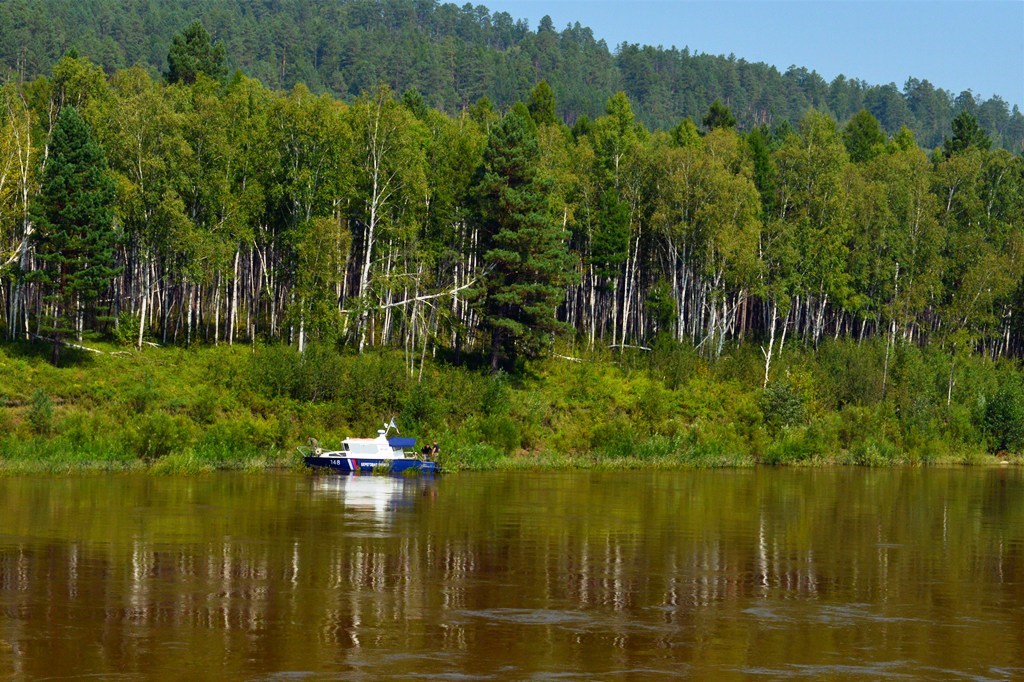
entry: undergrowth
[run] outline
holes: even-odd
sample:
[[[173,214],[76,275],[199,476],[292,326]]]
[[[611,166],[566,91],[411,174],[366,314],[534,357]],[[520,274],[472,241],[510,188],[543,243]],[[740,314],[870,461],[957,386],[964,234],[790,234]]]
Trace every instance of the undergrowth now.
[[[738,467],[760,465],[814,466],[831,463],[864,466],[1019,463],[1024,445],[1024,385],[1014,364],[977,358],[957,359],[952,399],[947,399],[950,359],[942,352],[902,346],[891,354],[888,381],[881,382],[883,353],[869,343],[829,342],[816,352],[790,348],[773,364],[772,381],[762,390],[763,364],[755,347],[730,347],[714,362],[685,347],[661,343],[655,351],[583,352],[571,347],[558,348],[558,357],[526,364],[517,374],[496,374],[429,360],[421,376],[410,373],[401,352],[352,353],[314,344],[302,355],[287,346],[156,348],[135,352],[95,343],[104,354],[81,354],[61,369],[46,363],[47,351],[27,343],[0,344],[0,473],[148,470],[160,474],[299,466],[295,448],[315,436],[324,447],[336,447],[345,436],[368,436],[393,416],[404,433],[440,442],[442,464],[449,470],[590,468],[595,469]]]

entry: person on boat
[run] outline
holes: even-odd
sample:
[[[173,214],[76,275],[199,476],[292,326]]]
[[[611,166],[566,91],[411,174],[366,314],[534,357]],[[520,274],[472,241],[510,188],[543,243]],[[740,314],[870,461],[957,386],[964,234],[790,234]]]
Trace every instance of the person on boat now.
[[[431,456],[435,459],[439,456],[439,446],[437,441],[434,441],[430,452]]]

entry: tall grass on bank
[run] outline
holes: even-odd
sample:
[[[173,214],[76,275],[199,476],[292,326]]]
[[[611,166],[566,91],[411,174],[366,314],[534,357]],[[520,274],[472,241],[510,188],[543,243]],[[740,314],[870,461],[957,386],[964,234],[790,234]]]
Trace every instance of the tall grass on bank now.
[[[0,472],[99,470],[149,470],[155,473],[190,473],[229,468],[256,469],[300,464],[294,448],[313,436],[329,448],[348,435],[370,435],[393,415],[405,433],[440,442],[443,465],[449,470],[585,468],[602,469],[839,464],[873,466],[1020,461],[1024,443],[1024,384],[1015,365],[977,357],[956,360],[952,401],[948,400],[950,359],[942,350],[900,346],[891,354],[887,382],[882,382],[884,347],[843,341],[823,344],[818,351],[788,349],[774,365],[772,381],[762,390],[763,361],[753,346],[733,347],[712,363],[685,346],[660,342],[654,352],[583,352],[570,346],[557,349],[560,357],[528,364],[512,375],[429,360],[421,379],[410,375],[401,353],[377,352],[359,355],[329,346],[310,346],[303,355],[288,346],[158,348],[137,352],[90,341],[106,354],[79,354],[64,368],[47,364],[48,349],[27,343],[0,343]]]

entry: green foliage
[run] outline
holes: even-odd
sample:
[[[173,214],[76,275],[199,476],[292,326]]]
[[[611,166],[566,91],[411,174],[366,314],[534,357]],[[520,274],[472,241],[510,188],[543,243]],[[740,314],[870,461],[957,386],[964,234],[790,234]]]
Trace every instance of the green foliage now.
[[[215,80],[224,80],[227,75],[225,47],[222,43],[212,44],[210,34],[199,20],[193,22],[172,39],[171,46],[167,56],[168,70],[166,76],[169,83],[178,83],[193,84],[200,75],[204,75]]]
[[[37,389],[33,392],[30,406],[27,417],[29,425],[33,433],[39,435],[47,435],[51,432],[53,420],[53,407],[51,399],[47,393],[41,389]]]
[[[868,110],[862,109],[849,121],[843,131],[844,142],[851,161],[858,163],[865,162],[877,156],[885,150],[886,140],[886,135],[877,119]]]
[[[787,429],[782,432],[781,437],[777,439],[769,446],[765,455],[762,459],[762,463],[775,465],[782,464],[795,464],[808,461],[817,454],[813,443],[808,440],[806,429]]]
[[[405,434],[440,442],[445,466],[454,469],[565,467],[625,468],[749,466],[755,463],[799,465],[837,463],[877,466],[905,463],[983,463],[991,460],[983,451],[1017,452],[1024,437],[1024,388],[1012,365],[965,358],[960,382],[975,399],[946,406],[942,353],[911,347],[892,353],[888,395],[879,401],[837,401],[830,395],[851,370],[843,359],[853,357],[858,345],[841,343],[827,353],[790,350],[769,387],[759,390],[757,368],[745,369],[756,348],[734,348],[718,362],[699,357],[688,344],[667,345],[612,363],[598,355],[578,363],[557,359],[531,362],[525,375],[487,374],[428,361],[421,383],[410,377],[400,353],[341,354],[331,347],[310,347],[305,358],[289,347],[157,349],[145,354],[99,356],[94,367],[55,369],[36,356],[20,362],[1,355],[0,392],[25,385],[21,378],[31,372],[38,387],[30,403],[4,409],[14,415],[0,438],[0,467],[52,471],[91,467],[107,470],[144,466],[161,473],[188,473],[220,468],[258,468],[292,460],[293,449],[311,435],[334,445],[344,436],[368,436],[393,414]],[[330,395],[320,390],[314,402],[303,385],[304,361],[325,372],[338,388]],[[259,368],[273,369],[273,357],[294,375],[287,391],[278,392],[279,381],[258,384]],[[227,390],[221,373],[252,372]]]
[[[531,91],[527,107],[531,118],[537,126],[546,125],[552,125],[560,122],[557,116],[554,93],[546,80],[541,80]]]
[[[707,113],[702,120],[705,129],[709,131],[720,128],[734,128],[737,123],[736,119],[728,108],[721,101],[716,99],[711,105]]]
[[[806,397],[792,383],[788,377],[783,379],[777,379],[769,383],[762,393],[759,404],[764,417],[764,422],[772,431],[777,432],[787,427],[800,425],[804,423],[806,418]]]
[[[992,397],[986,402],[983,415],[983,424],[990,450],[995,452],[1002,451],[1017,453],[1024,451],[1024,380],[1014,374],[1004,380]]]
[[[128,311],[122,311],[118,314],[116,323],[110,328],[110,334],[115,343],[120,346],[125,347],[136,345],[140,320],[138,315],[133,314]]]
[[[569,254],[565,249],[562,229],[552,221],[547,210],[546,182],[537,175],[538,149],[536,139],[525,118],[513,110],[492,130],[484,156],[484,165],[478,191],[484,215],[484,262],[489,270],[479,303],[491,340],[491,371],[498,371],[500,358],[533,357],[550,343],[550,335],[559,327],[555,316],[569,268]]]
[[[601,114],[605,99],[616,87],[626,90],[646,125],[668,129],[685,116],[698,120],[715,100],[728,101],[742,128],[750,129],[766,118],[797,122],[810,106],[829,109],[840,121],[867,107],[890,134],[907,124],[927,149],[940,144],[954,114],[971,108],[1010,150],[1020,148],[1022,115],[997,96],[979,103],[942,89],[921,78],[909,78],[901,90],[891,84],[873,85],[839,76],[828,82],[811,70],[795,66],[782,71],[770,65],[747,60],[637,44],[608,46],[583,25],[534,30],[505,12],[488,12],[478,5],[422,4],[412,11],[400,1],[326,3],[309,0],[272,4],[257,13],[245,0],[225,0],[211,4],[182,0],[135,4],[106,1],[87,6],[65,0],[8,3],[0,15],[0,31],[8,48],[0,49],[0,64],[30,80],[47,74],[69,46],[90,56],[108,72],[138,63],[152,72],[166,71],[172,39],[188,23],[200,19],[226,48],[230,68],[241,68],[273,89],[289,90],[299,82],[347,100],[385,80],[399,93],[417,87],[429,104],[453,113],[485,96],[500,110],[528,97],[531,85],[544,78],[558,94],[558,115],[566,121]]]
[[[522,435],[519,425],[507,415],[497,414],[481,418],[477,425],[481,441],[486,444],[496,448],[507,456],[522,446]]]
[[[101,147],[93,138],[88,125],[73,106],[65,106],[61,110],[53,130],[50,146],[50,157],[46,166],[38,199],[33,210],[37,228],[32,235],[37,257],[43,265],[29,276],[41,285],[54,311],[47,324],[47,330],[53,338],[53,362],[58,365],[62,338],[73,332],[79,314],[93,320],[96,314],[95,303],[117,271],[112,250],[116,236],[113,229],[114,203],[114,185],[108,173],[106,159]]]
[[[952,137],[946,138],[943,142],[943,153],[947,158],[957,153],[971,148],[975,148],[985,151],[991,147],[991,141],[986,131],[980,127],[977,119],[969,111],[962,111],[952,120]]]
[[[147,462],[151,462],[174,452],[186,449],[190,444],[194,436],[193,428],[188,420],[180,416],[173,416],[161,411],[154,411],[136,417],[122,430],[125,450],[132,455]]]

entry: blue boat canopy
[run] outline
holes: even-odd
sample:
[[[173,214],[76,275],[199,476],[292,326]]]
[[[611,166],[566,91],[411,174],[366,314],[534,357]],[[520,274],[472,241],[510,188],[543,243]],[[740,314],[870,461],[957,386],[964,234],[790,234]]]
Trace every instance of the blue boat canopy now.
[[[412,437],[390,437],[388,439],[389,445],[393,448],[410,448],[415,447],[416,439]]]

